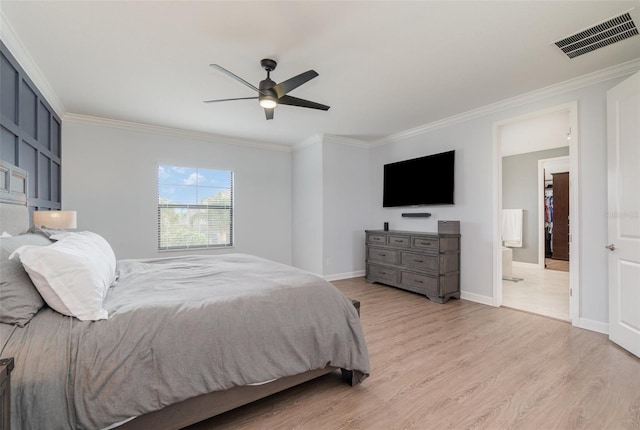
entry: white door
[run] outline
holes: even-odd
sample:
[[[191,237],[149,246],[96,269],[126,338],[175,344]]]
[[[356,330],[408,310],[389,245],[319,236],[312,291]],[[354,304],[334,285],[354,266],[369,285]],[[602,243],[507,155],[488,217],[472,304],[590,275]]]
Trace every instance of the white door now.
[[[608,269],[609,273],[609,336],[611,340],[637,356],[640,356],[640,73],[636,73],[609,91],[607,95],[608,135],[608,232],[609,243],[605,246],[609,249]]]

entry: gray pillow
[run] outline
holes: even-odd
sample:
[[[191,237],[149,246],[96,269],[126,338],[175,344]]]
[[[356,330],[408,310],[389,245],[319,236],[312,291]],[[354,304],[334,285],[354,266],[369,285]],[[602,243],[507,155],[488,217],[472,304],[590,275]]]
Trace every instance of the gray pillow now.
[[[53,242],[41,234],[24,234],[17,236],[0,238],[0,323],[15,324],[22,327],[44,306],[44,302],[22,265],[17,259],[9,260],[10,254],[22,245],[46,246]]]

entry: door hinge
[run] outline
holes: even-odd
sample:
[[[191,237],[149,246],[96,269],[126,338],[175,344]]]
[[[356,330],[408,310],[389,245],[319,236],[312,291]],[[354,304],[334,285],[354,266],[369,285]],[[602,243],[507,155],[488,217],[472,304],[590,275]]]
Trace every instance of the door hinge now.
[[[570,287],[570,296],[572,296],[572,290]]]

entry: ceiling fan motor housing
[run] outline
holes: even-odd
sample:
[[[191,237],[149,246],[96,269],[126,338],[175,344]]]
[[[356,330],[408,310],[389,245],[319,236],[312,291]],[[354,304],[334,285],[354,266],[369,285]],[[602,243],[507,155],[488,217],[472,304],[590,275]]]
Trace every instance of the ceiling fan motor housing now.
[[[261,103],[264,100],[270,100],[277,103],[278,97],[276,92],[272,89],[277,83],[270,79],[270,72],[274,70],[277,66],[277,62],[274,60],[266,58],[261,60],[261,67],[267,71],[267,78],[260,82],[259,87],[260,92],[258,98]]]
[[[275,70],[277,66],[277,62],[275,60],[269,59],[262,59],[261,61],[261,65],[263,69],[264,69],[268,72]]]
[[[278,98],[276,92],[272,88],[277,84],[268,77],[260,82],[259,86],[260,92],[258,97],[259,101],[266,100],[264,99],[271,100],[277,102]]]

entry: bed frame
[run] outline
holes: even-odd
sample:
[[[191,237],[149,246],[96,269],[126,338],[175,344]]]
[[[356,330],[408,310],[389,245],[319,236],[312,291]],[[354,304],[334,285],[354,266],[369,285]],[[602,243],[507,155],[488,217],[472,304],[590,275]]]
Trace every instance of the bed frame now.
[[[338,370],[339,368],[327,365],[323,368],[309,371],[258,385],[237,386],[227,390],[215,392],[198,396],[167,406],[160,410],[145,414],[134,418],[117,427],[124,430],[141,429],[180,429],[303,383]],[[27,172],[0,159],[0,232],[5,231],[12,234],[19,234],[25,231],[30,226],[26,195],[27,187]],[[352,386],[359,384],[365,377],[360,372],[341,369],[342,379]],[[359,301],[353,305],[359,310]]]
[[[332,372],[339,369],[331,365],[324,368],[310,371],[276,380],[267,384],[239,386],[223,391],[210,393],[185,400],[168,406],[160,410],[137,417],[117,428],[125,430],[138,429],[178,429],[188,426],[274,394]],[[354,372],[342,370],[342,378],[352,385],[359,383],[359,379],[352,376]]]

